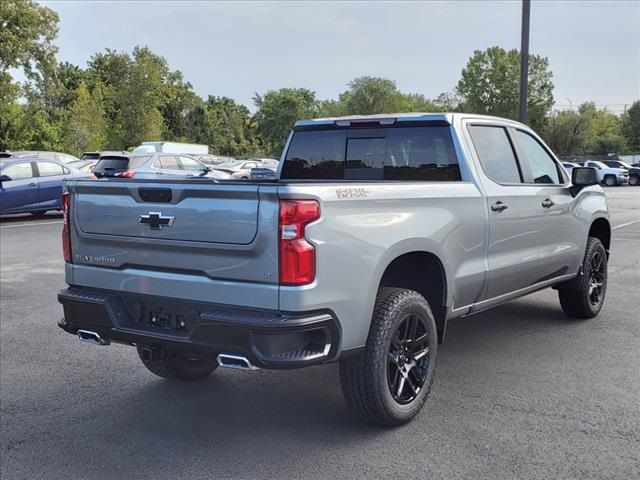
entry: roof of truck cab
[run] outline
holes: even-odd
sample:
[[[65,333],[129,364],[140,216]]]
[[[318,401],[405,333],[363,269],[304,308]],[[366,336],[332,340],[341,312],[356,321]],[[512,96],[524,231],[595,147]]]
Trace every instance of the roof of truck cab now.
[[[427,121],[442,122],[452,124],[454,115],[469,118],[484,120],[492,120],[507,123],[525,126],[513,120],[499,117],[475,114],[457,113],[446,112],[438,113],[417,112],[413,113],[377,114],[371,115],[357,115],[300,120],[295,123],[294,128],[306,128],[318,126],[327,126],[342,122],[361,122],[387,120],[395,120],[394,123]]]

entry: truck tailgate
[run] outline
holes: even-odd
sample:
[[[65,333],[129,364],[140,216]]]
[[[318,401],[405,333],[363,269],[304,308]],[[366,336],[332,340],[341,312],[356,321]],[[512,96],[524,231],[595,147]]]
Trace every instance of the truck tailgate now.
[[[109,281],[103,288],[117,288],[135,293],[166,294],[167,279],[171,277],[171,295],[180,298],[192,298],[204,301],[233,303],[233,281],[244,286],[244,298],[251,296],[251,284],[255,284],[259,307],[277,308],[278,290],[277,230],[278,200],[274,189],[262,192],[257,184],[217,184],[192,180],[165,182],[146,182],[108,179],[70,182],[72,230],[73,280],[77,285],[101,286],[95,283]]]

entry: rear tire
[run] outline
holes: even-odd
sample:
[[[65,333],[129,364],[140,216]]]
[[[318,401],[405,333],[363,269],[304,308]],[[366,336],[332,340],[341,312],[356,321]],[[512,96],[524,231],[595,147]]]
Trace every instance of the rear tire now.
[[[434,377],[437,352],[437,332],[434,318],[428,303],[418,292],[397,288],[379,288],[368,338],[364,351],[359,356],[340,361],[340,380],[346,402],[353,412],[363,419],[380,425],[395,426],[409,422],[421,409],[429,394]]]
[[[174,354],[167,354],[164,358],[156,360],[151,360],[143,358],[140,346],[137,349],[140,359],[147,369],[156,375],[168,379],[182,381],[195,381],[209,376],[218,366],[217,361],[198,357],[190,357]]]
[[[629,185],[632,186],[638,186],[640,183],[640,177],[637,175],[631,175],[629,178]]]
[[[604,179],[604,181],[605,185],[611,187],[611,186],[615,186],[617,185],[617,181],[615,177],[611,175],[607,175]]]
[[[592,318],[596,316],[602,308],[605,298],[607,282],[607,260],[606,251],[601,241],[594,237],[589,236],[585,255],[582,266],[583,277],[578,288],[558,288],[560,304],[565,313],[570,317],[582,319]]]

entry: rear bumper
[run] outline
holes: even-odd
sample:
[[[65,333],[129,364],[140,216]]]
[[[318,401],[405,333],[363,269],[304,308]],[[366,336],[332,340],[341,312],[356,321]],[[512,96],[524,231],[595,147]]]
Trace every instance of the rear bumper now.
[[[102,338],[114,342],[155,348],[167,351],[214,358],[220,353],[245,357],[254,365],[261,368],[285,369],[302,367],[334,360],[338,358],[341,333],[339,323],[332,312],[326,311],[288,313],[204,303],[94,289],[71,287],[59,292],[58,299],[64,309],[64,316],[59,322],[59,326],[68,333],[77,334],[78,330],[86,330],[98,333]]]

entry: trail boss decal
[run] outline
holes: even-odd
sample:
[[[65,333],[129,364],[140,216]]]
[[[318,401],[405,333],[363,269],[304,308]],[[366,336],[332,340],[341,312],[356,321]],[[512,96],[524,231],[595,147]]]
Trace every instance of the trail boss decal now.
[[[338,198],[342,199],[346,199],[365,198],[368,196],[368,191],[364,188],[344,188],[340,189],[336,189],[336,193]]]

